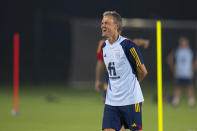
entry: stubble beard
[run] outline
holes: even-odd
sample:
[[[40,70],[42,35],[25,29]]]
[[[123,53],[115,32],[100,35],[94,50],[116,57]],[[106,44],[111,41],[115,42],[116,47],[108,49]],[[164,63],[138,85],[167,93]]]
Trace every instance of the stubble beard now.
[[[110,38],[105,34],[102,33],[102,37],[105,39],[106,39]]]

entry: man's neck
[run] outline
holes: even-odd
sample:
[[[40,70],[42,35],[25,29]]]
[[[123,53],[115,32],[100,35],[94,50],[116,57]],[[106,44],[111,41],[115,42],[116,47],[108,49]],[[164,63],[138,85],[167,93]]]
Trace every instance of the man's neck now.
[[[119,38],[119,34],[117,33],[108,38],[109,43],[112,44]]]

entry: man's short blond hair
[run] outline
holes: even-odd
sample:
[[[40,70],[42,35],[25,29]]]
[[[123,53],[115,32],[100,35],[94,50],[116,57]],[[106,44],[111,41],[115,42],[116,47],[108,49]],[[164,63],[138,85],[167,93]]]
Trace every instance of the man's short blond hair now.
[[[122,30],[122,19],[120,15],[120,14],[115,11],[106,11],[103,13],[103,17],[106,16],[113,16],[114,20],[114,23],[119,25],[118,32],[120,33]]]

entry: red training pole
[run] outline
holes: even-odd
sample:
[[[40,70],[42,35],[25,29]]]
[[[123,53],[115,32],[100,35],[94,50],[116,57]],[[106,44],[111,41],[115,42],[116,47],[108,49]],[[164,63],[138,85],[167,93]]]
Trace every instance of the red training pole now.
[[[14,97],[13,104],[13,114],[15,114],[16,115],[18,111],[18,100],[19,84],[19,34],[17,31],[15,34],[14,32],[13,41],[13,45],[14,43],[13,48],[14,46],[13,51],[13,85],[14,95],[13,99]]]

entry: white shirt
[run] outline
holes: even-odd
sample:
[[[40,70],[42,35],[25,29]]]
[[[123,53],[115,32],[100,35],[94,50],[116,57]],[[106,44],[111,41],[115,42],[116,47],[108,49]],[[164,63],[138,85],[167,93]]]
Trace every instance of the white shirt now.
[[[136,67],[144,63],[142,59],[141,54],[137,46],[129,40],[124,37],[120,36],[119,37],[117,41],[116,41],[112,44],[110,44],[108,40],[105,41],[101,47],[104,59],[104,62],[106,66],[109,75],[108,90],[107,88],[106,100],[105,104],[113,106],[121,106],[134,104],[139,103],[144,101],[140,85],[137,79],[136,72]]]
[[[175,61],[176,71],[176,78],[182,78],[191,79],[193,76],[192,68],[193,60],[193,53],[191,49],[189,48],[180,48],[180,47],[176,50],[175,55],[176,63]]]

